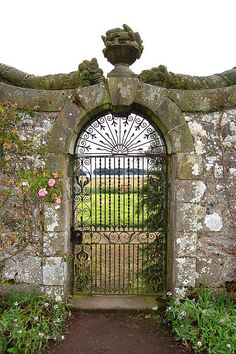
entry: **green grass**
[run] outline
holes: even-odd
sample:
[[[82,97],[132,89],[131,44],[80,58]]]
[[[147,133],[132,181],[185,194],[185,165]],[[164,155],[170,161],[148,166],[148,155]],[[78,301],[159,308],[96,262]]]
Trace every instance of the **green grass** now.
[[[97,193],[93,192],[91,198],[91,199],[84,198],[84,199],[79,205],[77,217],[80,224],[97,227],[114,227],[118,226],[123,227],[136,227],[140,226],[145,222],[147,215],[147,208],[141,210],[140,202],[138,198],[138,193],[107,193]]]

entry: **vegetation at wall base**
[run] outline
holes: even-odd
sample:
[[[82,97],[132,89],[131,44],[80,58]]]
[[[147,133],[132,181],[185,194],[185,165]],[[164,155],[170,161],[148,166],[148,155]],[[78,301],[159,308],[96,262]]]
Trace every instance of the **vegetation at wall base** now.
[[[58,341],[64,339],[62,332],[69,314],[68,308],[59,295],[54,299],[44,295],[40,296],[30,295],[18,295],[12,294],[7,298],[0,297],[0,353],[40,354],[46,346],[50,340]]]
[[[196,294],[196,296],[183,299],[176,298],[169,301],[166,311],[165,321],[171,323],[173,330],[177,335],[178,338],[187,346],[191,345],[196,353],[207,352],[214,354],[226,354],[235,353],[236,347],[236,310],[234,301],[229,296],[226,292],[219,296],[214,296],[213,292],[204,287],[200,287]]]

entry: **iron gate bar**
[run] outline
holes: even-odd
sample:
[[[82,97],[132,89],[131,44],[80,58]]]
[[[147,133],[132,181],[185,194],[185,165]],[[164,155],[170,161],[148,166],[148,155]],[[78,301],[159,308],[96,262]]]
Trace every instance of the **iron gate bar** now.
[[[82,231],[83,239],[81,245],[75,245],[74,258],[75,277],[74,284],[74,291],[79,293],[104,294],[123,294],[154,293],[163,288],[165,273],[165,261],[166,213],[166,200],[161,200],[166,197],[166,150],[159,132],[149,124],[147,120],[134,114],[124,117],[117,117],[110,114],[96,119],[92,124],[83,131],[77,143],[74,159],[73,192],[73,200],[74,230]],[[159,201],[159,222],[152,204],[155,193],[162,197]],[[153,276],[152,272],[153,266],[156,270],[154,274],[155,281],[150,288],[147,284]],[[152,223],[154,216],[156,221]]]

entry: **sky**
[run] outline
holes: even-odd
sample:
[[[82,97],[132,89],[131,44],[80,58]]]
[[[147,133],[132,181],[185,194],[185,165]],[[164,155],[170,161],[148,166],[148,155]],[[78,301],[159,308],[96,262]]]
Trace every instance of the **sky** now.
[[[177,73],[205,76],[231,69],[236,66],[236,22],[235,18],[236,8],[236,0],[93,0],[0,0],[0,27],[1,39],[0,62],[17,68],[31,74],[40,75],[59,73],[66,73],[77,70],[78,64],[86,59],[97,58],[100,66],[106,73],[112,70],[112,65],[107,62],[102,53],[104,47],[101,37],[107,30],[127,24],[135,31],[140,33],[144,46],[144,51],[140,59],[132,66],[132,70],[136,73],[162,64],[167,66],[168,70]]]

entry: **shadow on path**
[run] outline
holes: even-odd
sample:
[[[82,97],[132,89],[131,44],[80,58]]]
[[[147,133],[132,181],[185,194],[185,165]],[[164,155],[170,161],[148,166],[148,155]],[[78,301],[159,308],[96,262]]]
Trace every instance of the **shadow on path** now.
[[[176,341],[169,327],[163,324],[158,324],[146,314],[137,314],[139,315],[120,313],[84,313],[74,312],[72,316],[67,329],[64,334],[65,338],[60,344],[52,344],[45,353],[64,354],[102,354],[106,353],[111,354],[179,354],[183,353],[190,354],[195,352],[186,349]]]

